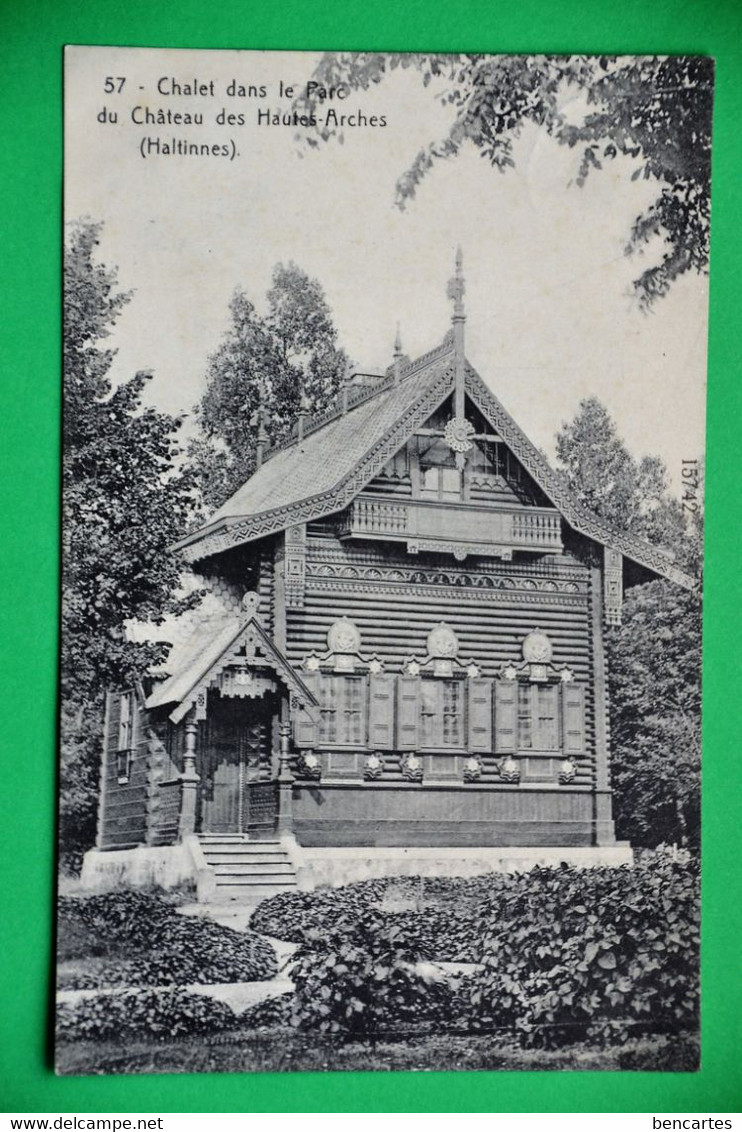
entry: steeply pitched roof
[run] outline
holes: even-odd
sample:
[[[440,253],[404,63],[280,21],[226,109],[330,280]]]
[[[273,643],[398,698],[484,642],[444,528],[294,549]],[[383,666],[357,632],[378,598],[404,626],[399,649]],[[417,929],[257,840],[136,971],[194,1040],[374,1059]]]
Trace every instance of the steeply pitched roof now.
[[[443,346],[406,367],[403,378],[396,386],[390,378],[367,398],[344,414],[332,414],[326,424],[272,456],[215,514],[208,523],[174,545],[192,561],[286,527],[339,510],[353,498],[428,417],[453,388],[452,343],[446,340]]]
[[[371,481],[453,390],[455,375],[453,338],[448,334],[441,346],[402,368],[401,380],[396,385],[391,376],[347,413],[332,412],[313,424],[312,432],[302,440],[276,452],[214,515],[208,523],[175,545],[192,562],[298,523],[320,518],[342,509]],[[575,531],[618,551],[641,566],[688,589],[695,583],[692,577],[674,565],[672,556],[628,533],[615,530],[577,502],[469,362],[465,364],[465,388],[470,397]]]
[[[249,639],[255,642],[269,665],[304,705],[316,705],[316,699],[290,664],[269,638],[254,615],[239,617],[230,615],[200,623],[189,637],[172,650],[167,664],[172,674],[147,697],[146,705],[148,709],[174,705],[169,717],[176,723],[185,717],[201,691],[205,690],[223,668],[231,662],[235,650]]]

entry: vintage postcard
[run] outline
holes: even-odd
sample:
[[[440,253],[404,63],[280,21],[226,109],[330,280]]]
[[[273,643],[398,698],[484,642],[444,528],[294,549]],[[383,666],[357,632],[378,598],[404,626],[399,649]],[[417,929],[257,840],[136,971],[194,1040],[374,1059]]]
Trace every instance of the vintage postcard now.
[[[713,61],[705,57],[509,56],[198,51],[69,46],[65,63],[64,490],[57,1065],[60,1074],[341,1069],[695,1070],[699,1063],[700,674],[704,432]]]

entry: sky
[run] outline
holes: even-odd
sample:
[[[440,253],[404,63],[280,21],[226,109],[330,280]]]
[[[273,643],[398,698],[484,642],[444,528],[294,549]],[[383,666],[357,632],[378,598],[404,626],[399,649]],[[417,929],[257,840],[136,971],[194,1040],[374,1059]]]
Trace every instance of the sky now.
[[[338,112],[385,116],[387,127],[347,129],[342,146],[334,139],[314,150],[296,144],[294,128],[257,125],[258,110],[291,110],[291,101],[279,99],[278,84],[301,86],[321,57],[310,53],[173,51],[68,47],[65,122],[65,209],[67,220],[86,217],[104,222],[100,259],[118,267],[120,285],[134,293],[109,342],[118,350],[111,377],[121,381],[142,368],[154,372],[147,396],[159,407],[173,413],[190,412],[204,390],[208,359],[229,328],[229,298],[241,287],[261,310],[275,264],[292,260],[323,285],[342,344],[359,370],[377,372],[389,366],[398,322],[405,353],[414,357],[438,344],[450,325],[451,309],[446,294],[457,244],[462,246],[466,285],[466,356],[537,446],[553,458],[555,432],[577,410],[580,399],[594,394],[605,404],[634,455],[660,454],[678,491],[681,462],[703,454],[708,279],[688,273],[646,314],[639,308],[631,282],[662,253],[659,239],[641,257],[624,255],[632,221],[655,194],[652,181],[630,181],[636,164],[622,157],[590,177],[582,188],[574,183],[580,156],[534,128],[526,129],[514,152],[516,168],[500,174],[471,145],[453,159],[437,162],[403,212],[394,203],[395,183],[421,148],[446,131],[451,115],[414,71],[396,72],[380,86],[336,104]],[[146,138],[235,146],[235,159],[148,153]],[[136,124],[147,109],[204,114],[202,126]],[[230,81],[268,87],[264,99],[228,96]],[[218,112],[245,115],[245,125],[218,125]],[[171,93],[177,85],[209,91],[201,96]],[[98,121],[104,108],[119,115],[116,123]],[[105,78],[114,78],[114,93],[105,93]]]

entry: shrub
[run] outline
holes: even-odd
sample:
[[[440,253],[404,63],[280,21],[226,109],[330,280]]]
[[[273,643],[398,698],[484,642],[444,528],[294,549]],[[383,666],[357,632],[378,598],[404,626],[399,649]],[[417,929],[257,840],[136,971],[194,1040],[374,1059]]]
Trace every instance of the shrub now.
[[[456,1013],[454,989],[445,980],[423,975],[414,963],[420,953],[413,937],[399,927],[389,926],[384,917],[369,910],[358,918],[340,918],[330,932],[310,933],[293,960],[292,975],[296,987],[292,1023],[304,1028],[365,1035],[414,1023],[416,1027],[433,1021],[442,1025]]]
[[[415,938],[418,952],[424,958],[465,962],[474,960],[477,949],[476,916],[485,891],[490,898],[493,889],[501,885],[506,878],[494,875],[466,880],[459,878],[387,878],[361,882],[336,889],[320,889],[313,893],[295,892],[279,894],[263,902],[253,914],[249,924],[257,931],[296,943],[305,943],[314,933],[325,931],[339,916],[358,919],[373,909],[387,929],[396,928],[402,933]],[[413,906],[404,910],[384,911],[384,903],[390,892],[407,897]]]
[[[56,1018],[56,1032],[58,1038],[69,1040],[103,1040],[144,1035],[165,1039],[187,1034],[207,1033],[233,1027],[238,1019],[226,1004],[177,988],[164,991],[136,990],[91,996],[73,1003],[67,1002],[58,1004]]]
[[[385,898],[392,892],[420,893],[419,879],[412,879],[406,891],[397,881],[374,881],[311,894],[286,894],[267,901],[253,914],[252,926],[300,943],[293,971],[297,987],[295,1019],[298,1025],[371,1033],[383,1026],[432,1020],[447,1025],[456,1017],[471,1030],[512,1029],[524,1046],[556,1046],[576,1041],[623,1043],[628,1037],[698,1029],[698,864],[689,857],[660,852],[643,856],[635,867],[579,869],[562,866],[518,874],[425,882],[425,899],[407,911],[384,911]],[[455,989],[423,980],[413,963],[422,959],[471,959],[482,966]]]
[[[112,892],[82,897],[60,896],[57,903],[58,931],[61,958],[70,958],[68,940],[73,941],[74,953],[82,955],[107,955],[113,950],[128,951],[132,948],[147,948],[154,932],[175,915],[173,905],[161,896],[134,890]]]
[[[75,974],[67,978],[66,985],[81,988],[134,984],[155,985],[252,981],[272,978],[277,972],[276,954],[270,943],[252,931],[240,932],[206,919],[179,915],[167,900],[147,894],[129,891],[81,898],[64,898],[60,908],[60,957],[119,954],[123,957],[93,971]],[[73,940],[73,949],[65,948],[65,937]],[[89,940],[88,950],[83,950],[86,932]]]
[[[620,1044],[632,1036],[694,1030],[698,1025],[698,972],[699,950],[698,869],[695,862],[676,862],[661,854],[644,860],[637,868],[577,870],[533,870],[499,895],[496,919],[485,909],[481,924],[483,969],[468,980],[467,989],[473,1024],[482,1028],[515,1024],[523,1045],[552,1047],[578,1040]]]
[[[295,1010],[294,994],[288,993],[278,996],[269,998],[245,1010],[239,1017],[240,1026],[255,1029],[267,1027],[287,1027],[291,1025]]]

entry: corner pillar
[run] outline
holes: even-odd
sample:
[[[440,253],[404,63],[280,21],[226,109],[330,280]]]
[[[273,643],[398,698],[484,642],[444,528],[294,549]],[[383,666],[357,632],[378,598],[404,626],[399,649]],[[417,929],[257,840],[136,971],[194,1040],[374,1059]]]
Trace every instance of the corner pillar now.
[[[608,688],[606,667],[603,623],[604,617],[603,592],[603,580],[599,566],[591,569],[592,658],[594,699],[595,757],[594,821],[595,842],[596,846],[610,846],[616,843],[614,823],[612,817],[612,793],[610,785],[610,742]]]
[[[277,829],[279,836],[289,835],[293,833],[293,788],[294,778],[289,765],[289,739],[291,727],[289,722],[284,721],[279,725],[280,743],[280,758],[278,780],[278,816]]]
[[[195,712],[191,711],[188,715],[185,730],[184,769],[180,776],[181,792],[179,823],[179,837],[181,841],[186,837],[195,833],[197,796],[198,785],[200,778],[196,771],[196,747],[197,725],[195,718]]]

